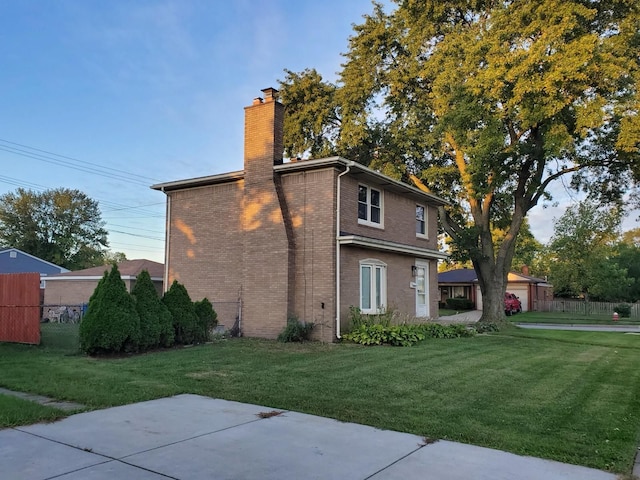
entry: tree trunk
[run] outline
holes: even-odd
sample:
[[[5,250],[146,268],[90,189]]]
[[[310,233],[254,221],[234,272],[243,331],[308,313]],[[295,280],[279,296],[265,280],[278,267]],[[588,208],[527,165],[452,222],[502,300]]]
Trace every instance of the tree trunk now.
[[[498,268],[497,264],[489,260],[474,262],[482,296],[482,315],[479,322],[492,323],[506,323],[504,303],[504,295],[506,288],[507,273]]]

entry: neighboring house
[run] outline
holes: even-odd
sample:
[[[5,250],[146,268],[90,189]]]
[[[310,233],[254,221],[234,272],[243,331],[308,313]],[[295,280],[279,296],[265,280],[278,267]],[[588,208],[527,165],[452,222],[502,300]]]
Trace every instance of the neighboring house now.
[[[184,284],[192,298],[208,297],[212,302],[241,301],[240,328],[245,336],[274,338],[285,328],[288,317],[315,323],[314,337],[325,341],[333,341],[345,331],[350,307],[358,307],[366,314],[394,308],[412,316],[429,317],[437,315],[437,260],[447,256],[437,250],[437,207],[446,203],[437,197],[340,157],[282,162],[284,106],[275,99],[276,89],[264,89],[265,99],[257,98],[245,111],[244,170],[216,175],[157,184],[152,187],[167,194],[166,289],[175,278]]]
[[[441,304],[445,305],[448,298],[462,298],[471,300],[475,306],[477,302],[476,292],[477,276],[474,269],[462,268],[439,273],[438,276],[439,296]]]
[[[0,274],[7,273],[40,273],[40,301],[43,302],[44,298],[44,281],[47,276],[68,272],[69,270],[44,260],[15,248],[0,249]]]
[[[482,295],[475,270],[463,268],[444,272],[438,274],[438,281],[440,292],[440,300],[443,304],[447,298],[456,297],[467,298],[473,301],[476,309],[482,310]],[[528,267],[523,267],[523,273],[509,272],[506,291],[513,293],[520,299],[523,311],[535,310],[535,301],[540,300],[551,300],[553,296],[553,287],[544,279],[528,276]]]
[[[101,266],[49,276],[45,280],[45,287],[44,304],[48,306],[80,306],[87,304],[98,283],[106,271],[111,269],[110,264]],[[128,292],[133,289],[137,276],[144,270],[148,271],[160,295],[163,291],[164,264],[143,259],[124,261],[118,264],[119,272]]]
[[[39,273],[41,277],[68,272],[69,270],[44,260],[15,248],[0,249],[0,273]]]

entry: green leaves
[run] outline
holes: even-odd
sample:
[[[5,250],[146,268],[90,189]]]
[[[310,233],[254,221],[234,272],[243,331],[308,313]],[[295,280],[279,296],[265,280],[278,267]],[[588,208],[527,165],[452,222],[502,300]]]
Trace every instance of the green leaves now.
[[[342,335],[344,339],[364,345],[380,345],[403,346],[411,346],[428,338],[449,338],[470,337],[475,334],[475,330],[467,328],[465,325],[443,325],[432,323],[426,323],[422,324],[410,324],[394,325],[372,324],[362,324],[355,328],[350,333]]]
[[[103,264],[103,255],[108,244],[106,231],[97,202],[91,199],[80,191],[63,188],[48,190],[40,193],[20,188],[14,193],[8,193],[0,196],[0,243],[17,248],[45,260],[72,270],[81,269]]]

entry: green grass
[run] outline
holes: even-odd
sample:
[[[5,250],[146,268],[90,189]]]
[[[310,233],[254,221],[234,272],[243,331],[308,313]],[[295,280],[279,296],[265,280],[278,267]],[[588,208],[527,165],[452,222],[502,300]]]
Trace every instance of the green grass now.
[[[621,318],[617,321],[613,321],[612,315],[595,314],[589,315],[578,315],[569,313],[557,312],[539,312],[531,311],[521,313],[508,317],[508,320],[514,323],[536,323],[559,324],[568,324],[583,325],[587,324],[596,325],[640,325],[640,319],[636,318]]]
[[[64,411],[61,410],[11,396],[0,394],[0,428],[5,427],[11,427],[40,422],[54,421],[67,415]]]
[[[447,316],[454,315],[460,313],[461,313],[461,311],[457,311],[452,309],[440,308],[439,309],[438,315],[441,316]]]
[[[221,340],[209,345],[165,351],[123,358],[100,359],[65,355],[49,349],[19,345],[0,345],[0,386],[85,404],[95,409],[184,393],[191,393],[292,410],[431,437],[462,442],[624,473],[630,473],[640,433],[640,336],[591,332],[528,331],[512,328],[501,334],[449,340],[428,340],[413,348],[367,347],[352,345],[288,344],[252,339]]]
[[[79,349],[79,324],[59,323],[43,323],[40,325],[41,335],[41,345],[50,349],[63,350],[70,352],[77,352]]]

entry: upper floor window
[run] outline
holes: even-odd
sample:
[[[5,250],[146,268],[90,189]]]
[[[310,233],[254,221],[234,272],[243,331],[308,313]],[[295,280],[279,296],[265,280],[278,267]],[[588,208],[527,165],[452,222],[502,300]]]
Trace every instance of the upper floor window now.
[[[383,223],[382,200],[382,192],[364,185],[359,185],[358,190],[358,223],[378,227],[382,227]]]
[[[427,238],[427,212],[425,206],[421,205],[416,205],[416,235],[419,237]]]

